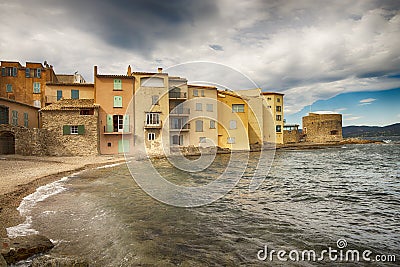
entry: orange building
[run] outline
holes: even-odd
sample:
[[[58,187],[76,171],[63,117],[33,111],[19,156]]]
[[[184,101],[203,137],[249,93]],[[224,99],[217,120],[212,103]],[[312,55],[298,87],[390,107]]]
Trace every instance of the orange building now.
[[[99,149],[101,154],[116,154],[125,152],[129,152],[133,145],[133,112],[128,109],[130,102],[132,99],[135,89],[135,79],[131,74],[127,75],[102,75],[97,73],[97,66],[94,66],[94,85],[95,91],[94,95],[96,104],[100,105],[99,114]]]
[[[0,93],[0,97],[6,98],[37,107],[44,107],[45,103],[45,86],[46,82],[56,82],[57,78],[51,65],[50,67],[45,61],[45,66],[39,63],[26,62],[26,66],[22,66],[19,62],[1,61]]]

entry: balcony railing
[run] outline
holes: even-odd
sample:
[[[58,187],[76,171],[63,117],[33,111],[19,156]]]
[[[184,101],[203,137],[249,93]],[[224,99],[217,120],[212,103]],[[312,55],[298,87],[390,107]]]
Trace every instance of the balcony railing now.
[[[171,110],[170,113],[170,114],[177,115],[184,115],[188,114],[186,115],[190,114],[190,109],[188,108],[175,108]]]
[[[169,98],[172,99],[187,99],[187,93],[185,92],[169,92]]]
[[[188,131],[190,128],[190,124],[188,123],[182,126],[172,125],[170,126],[170,130],[175,131]]]
[[[144,127],[147,128],[152,128],[154,129],[158,128],[162,128],[162,122],[160,121],[157,123],[150,123],[146,121],[144,123]]]

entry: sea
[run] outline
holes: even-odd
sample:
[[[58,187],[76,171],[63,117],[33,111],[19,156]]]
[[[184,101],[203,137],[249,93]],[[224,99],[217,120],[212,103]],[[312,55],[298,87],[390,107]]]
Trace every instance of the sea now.
[[[59,257],[81,257],[90,262],[91,266],[348,266],[400,266],[400,173],[399,169],[400,149],[399,138],[385,136],[386,144],[347,145],[309,150],[277,150],[271,168],[256,171],[265,178],[256,191],[249,190],[249,183],[259,165],[260,153],[251,152],[246,170],[232,190],[212,203],[197,207],[181,207],[165,204],[151,197],[134,181],[125,162],[79,172],[42,187],[24,199],[18,209],[26,219],[24,223],[7,229],[10,237],[39,233],[51,239],[56,244],[49,254]],[[200,173],[179,171],[165,159],[154,160],[153,164],[158,172],[177,184],[203,184],[224,171],[231,157],[228,153],[217,155],[207,170]],[[30,260],[16,264],[18,266],[29,266]],[[310,251],[315,252],[316,258],[308,257]]]

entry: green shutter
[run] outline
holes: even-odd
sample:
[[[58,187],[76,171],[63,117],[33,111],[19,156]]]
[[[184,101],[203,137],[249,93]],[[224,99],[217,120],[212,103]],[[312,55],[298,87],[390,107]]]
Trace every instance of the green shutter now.
[[[130,141],[126,139],[122,140],[119,140],[118,143],[118,153],[125,153],[129,152],[130,148]]]
[[[114,96],[114,107],[122,107],[122,96]]]
[[[107,114],[106,123],[106,132],[109,133],[113,132],[113,115]]]
[[[15,67],[13,67],[13,76],[16,77],[17,75],[17,68]]]
[[[114,90],[122,90],[122,83],[121,79],[114,79]]]
[[[64,125],[63,128],[63,135],[69,135],[70,133],[70,126],[68,125]]]
[[[38,82],[34,82],[33,87],[34,87],[33,90],[34,93],[40,93],[40,85],[42,85]]]
[[[130,132],[130,128],[129,125],[130,127],[129,119],[129,115],[124,115],[123,120],[123,132],[128,133],[126,132]]]
[[[85,134],[85,129],[84,125],[78,125],[78,134],[81,135]]]
[[[76,90],[72,89],[71,92],[71,99],[79,99],[79,90]]]

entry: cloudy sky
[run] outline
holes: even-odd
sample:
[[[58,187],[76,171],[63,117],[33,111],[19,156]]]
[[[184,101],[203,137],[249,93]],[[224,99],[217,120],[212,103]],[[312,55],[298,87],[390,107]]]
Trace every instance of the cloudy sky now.
[[[174,74],[187,77],[190,81],[207,80],[203,75],[209,73],[209,83],[221,84],[232,89],[251,88],[254,84],[240,81],[234,75],[226,75],[227,69],[241,74],[266,91],[276,91],[285,93],[285,114],[295,122],[306,106],[342,95],[353,97],[352,92],[361,92],[369,97],[354,99],[349,105],[364,104],[365,112],[378,103],[385,108],[385,101],[372,93],[386,90],[397,92],[389,89],[400,88],[400,1],[371,0],[349,1],[238,1],[224,0],[220,1],[204,0],[200,1],[178,0],[167,1],[149,0],[67,0],[22,0],[0,1],[1,14],[0,19],[0,48],[2,60],[50,62],[58,73],[72,73],[79,70],[89,82],[93,80],[93,65],[98,65],[101,73],[113,73],[124,74],[129,63],[135,71],[155,71],[157,67],[162,67]],[[365,115],[342,112],[349,123],[358,125],[374,123]],[[400,109],[395,105],[382,124],[400,121]],[[211,62],[219,67],[199,64],[187,69],[172,68],[178,64],[197,62]],[[328,104],[322,108],[349,110],[349,106],[337,107]],[[225,77],[224,81],[219,81],[217,77]],[[369,102],[367,98],[376,99]]]

